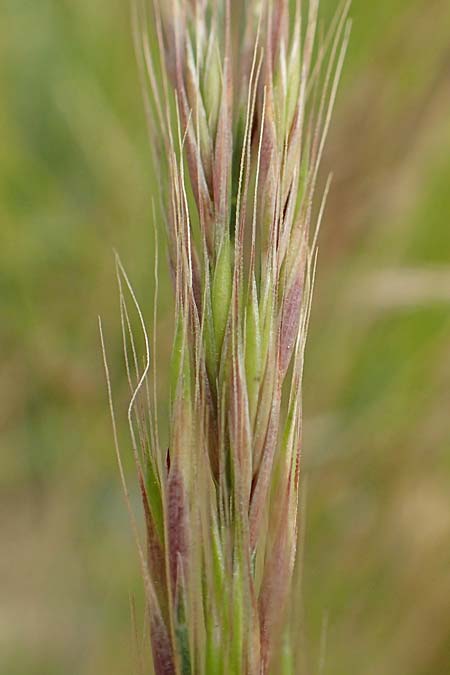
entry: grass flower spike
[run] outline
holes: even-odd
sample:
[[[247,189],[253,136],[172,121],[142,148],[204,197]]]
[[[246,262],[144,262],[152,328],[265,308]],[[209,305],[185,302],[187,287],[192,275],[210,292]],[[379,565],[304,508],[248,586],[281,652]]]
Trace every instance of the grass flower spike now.
[[[161,177],[161,206],[157,215],[165,220],[175,299],[175,328],[170,370],[170,422],[168,449],[162,446],[159,435],[149,341],[139,312],[147,347],[146,365],[142,371],[125,296],[136,300],[120,262],[118,268],[126,360],[132,394],[129,418],[145,518],[147,546],[140,549],[148,610],[153,673],[185,675],[299,674],[299,633],[293,592],[299,527],[299,483],[302,440],[302,372],[316,256],[317,237],[329,183],[317,201],[314,196],[349,33],[348,6],[344,3],[325,31],[318,20],[318,1],[260,0],[154,0],[148,7],[143,0],[135,6],[134,23],[139,66],[147,98],[147,110]]]

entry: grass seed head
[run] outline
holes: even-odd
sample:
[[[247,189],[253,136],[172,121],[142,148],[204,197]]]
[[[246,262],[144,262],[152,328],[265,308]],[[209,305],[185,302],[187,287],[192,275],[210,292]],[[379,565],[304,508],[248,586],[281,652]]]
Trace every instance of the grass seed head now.
[[[289,623],[298,533],[299,474],[302,431],[302,372],[315,262],[316,227],[324,210],[314,208],[318,174],[348,37],[347,4],[342,5],[324,38],[318,39],[318,1],[259,0],[237,3],[227,0],[152,0],[150,8],[139,0],[135,24],[139,60],[150,94],[151,123],[162,174],[162,216],[166,223],[175,299],[175,331],[170,371],[170,423],[168,452],[160,446],[154,402],[149,396],[148,414],[139,407],[142,384],[150,370],[129,377],[133,393],[130,415],[148,539],[146,569],[154,673],[237,675],[275,673],[282,658],[284,673],[297,673],[296,628]]]

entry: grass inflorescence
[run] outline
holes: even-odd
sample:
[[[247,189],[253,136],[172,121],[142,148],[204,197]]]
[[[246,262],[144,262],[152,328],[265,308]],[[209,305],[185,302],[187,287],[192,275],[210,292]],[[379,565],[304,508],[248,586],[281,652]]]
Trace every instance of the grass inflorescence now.
[[[154,366],[144,321],[123,267],[117,262],[127,370],[132,391],[128,417],[145,518],[146,547],[139,546],[147,601],[153,666],[156,675],[299,673],[300,660],[294,577],[299,527],[300,462],[302,443],[302,377],[319,227],[330,182],[316,203],[314,196],[348,38],[347,3],[342,6],[326,31],[318,22],[318,1],[260,0],[154,0],[150,8],[143,2],[135,6],[134,23],[138,59],[161,180],[161,205],[158,214],[165,222],[175,298],[175,327],[170,370],[170,416],[168,449],[161,445],[158,426]],[[125,300],[127,290],[137,307],[146,346],[146,361],[142,370]],[[122,478],[128,500],[125,476],[118,453]]]

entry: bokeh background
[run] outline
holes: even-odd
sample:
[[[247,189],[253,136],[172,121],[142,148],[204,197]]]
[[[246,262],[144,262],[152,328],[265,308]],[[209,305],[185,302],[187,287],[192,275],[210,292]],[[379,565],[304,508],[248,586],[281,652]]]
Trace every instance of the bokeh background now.
[[[103,316],[118,408],[126,403],[113,249],[119,250],[148,317],[151,306],[153,268],[151,205],[158,188],[158,175],[152,165],[132,45],[128,2],[121,0],[1,0],[0,15],[0,673],[7,675],[117,675],[132,672],[130,596],[141,596],[138,565],[118,482],[99,347],[97,315]],[[353,0],[353,32],[325,164],[335,175],[321,239],[317,285],[306,364],[304,477],[307,491],[304,566],[304,624],[308,675],[317,674],[323,625],[328,626],[323,675],[445,675],[450,672],[450,8],[448,0]],[[164,378],[171,337],[171,306],[168,273],[163,264],[158,329],[161,406],[166,394]],[[324,15],[331,13],[335,0],[323,0]]]

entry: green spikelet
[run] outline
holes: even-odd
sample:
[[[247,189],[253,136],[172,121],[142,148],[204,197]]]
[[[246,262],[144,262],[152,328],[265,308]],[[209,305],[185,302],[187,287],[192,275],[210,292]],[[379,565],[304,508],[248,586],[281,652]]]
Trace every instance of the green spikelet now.
[[[245,361],[250,419],[253,427],[255,421],[262,374],[262,340],[257,293],[256,286],[256,281],[253,279],[247,304],[246,321],[246,326]]]
[[[219,249],[213,282],[212,297],[212,308],[217,349],[219,354],[222,349],[228,318],[231,298],[232,286],[232,250],[230,240],[228,234],[225,234]]]

